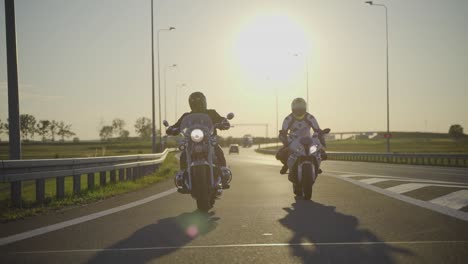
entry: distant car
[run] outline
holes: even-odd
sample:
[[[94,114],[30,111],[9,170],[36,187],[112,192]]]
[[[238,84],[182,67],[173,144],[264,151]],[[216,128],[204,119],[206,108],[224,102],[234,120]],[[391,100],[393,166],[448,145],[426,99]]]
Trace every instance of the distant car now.
[[[240,154],[239,153],[239,145],[237,144],[231,144],[229,148],[229,154],[234,153]]]

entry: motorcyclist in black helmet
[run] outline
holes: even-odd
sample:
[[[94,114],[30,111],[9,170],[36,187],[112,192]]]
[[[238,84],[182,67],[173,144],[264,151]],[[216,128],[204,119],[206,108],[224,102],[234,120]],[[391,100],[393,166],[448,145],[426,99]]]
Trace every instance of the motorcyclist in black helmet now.
[[[310,128],[315,132],[320,132],[321,130],[319,126],[317,121],[314,116],[307,112],[307,105],[306,101],[302,98],[297,98],[292,101],[291,106],[292,113],[287,116],[283,121],[282,130],[279,131],[279,137],[282,143],[283,143],[283,147],[278,151],[276,155],[276,159],[281,161],[283,165],[280,171],[281,174],[286,174],[288,170],[287,161],[290,154],[288,147],[290,142],[291,142],[296,138],[295,132],[305,127],[309,128],[306,132],[310,133]],[[322,134],[319,133],[319,139],[322,145],[326,148],[326,143]],[[327,158],[325,151],[322,148],[322,160],[326,160]],[[319,168],[318,173],[322,172]]]
[[[192,113],[203,113],[208,115],[211,119],[214,124],[222,124],[218,128],[222,130],[226,130],[230,128],[230,124],[228,120],[220,115],[213,109],[207,109],[207,105],[206,98],[204,94],[200,92],[193,92],[189,97],[189,104],[192,111],[184,113],[174,125],[168,127],[165,134],[172,135],[178,135],[180,132],[180,126],[182,121],[184,117]],[[215,153],[217,160],[217,165],[221,168],[222,182],[223,188],[226,189],[230,187],[229,183],[232,177],[232,174],[229,168],[227,168],[226,160],[223,152],[220,146],[217,143],[214,147]],[[181,171],[177,174],[178,180],[182,180],[187,167],[186,157],[186,153],[182,152],[180,159],[180,169]],[[215,128],[213,134],[217,136],[217,131]],[[186,186],[182,184],[181,186]]]

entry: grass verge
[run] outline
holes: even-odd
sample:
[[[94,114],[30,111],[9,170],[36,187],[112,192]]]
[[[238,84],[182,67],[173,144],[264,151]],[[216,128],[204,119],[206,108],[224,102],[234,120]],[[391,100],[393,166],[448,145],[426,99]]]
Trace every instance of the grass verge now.
[[[104,186],[96,186],[91,190],[83,190],[80,194],[74,195],[69,191],[64,199],[57,199],[49,195],[43,204],[39,204],[29,199],[23,199],[23,208],[14,208],[10,206],[11,203],[9,199],[4,199],[0,201],[0,221],[5,222],[12,221],[35,215],[43,214],[69,207],[82,205],[91,203],[121,194],[126,193],[150,186],[173,176],[178,169],[179,165],[174,153],[169,153],[166,159],[157,171],[152,174],[139,179],[135,181],[124,181],[111,184],[111,182]],[[24,189],[23,197],[28,198],[34,197],[34,184]],[[72,181],[66,181],[66,189],[71,191],[72,185]],[[46,189],[46,193],[52,193],[51,188],[55,188],[55,186],[48,186],[49,190]]]

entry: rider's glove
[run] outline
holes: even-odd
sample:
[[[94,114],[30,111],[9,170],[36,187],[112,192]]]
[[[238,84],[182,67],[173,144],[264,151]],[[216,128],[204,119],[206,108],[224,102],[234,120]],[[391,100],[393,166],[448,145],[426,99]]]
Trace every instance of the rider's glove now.
[[[178,128],[175,128],[171,126],[169,126],[166,130],[166,134],[171,135],[178,135],[180,132]]]
[[[226,130],[230,128],[230,124],[228,120],[227,119],[223,119],[220,125],[220,129],[222,130]]]
[[[287,137],[287,130],[280,130],[279,133],[279,138],[283,144],[285,146],[286,146],[288,142]]]

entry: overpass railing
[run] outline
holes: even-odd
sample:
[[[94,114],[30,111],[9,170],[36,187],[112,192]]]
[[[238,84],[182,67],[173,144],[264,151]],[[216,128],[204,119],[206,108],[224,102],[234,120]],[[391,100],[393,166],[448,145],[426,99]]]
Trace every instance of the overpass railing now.
[[[22,183],[26,181],[35,181],[36,197],[36,202],[42,203],[45,199],[46,179],[55,178],[56,192],[56,196],[59,200],[65,197],[65,177],[72,177],[72,190],[73,194],[79,194],[82,190],[82,175],[87,175],[84,179],[87,183],[87,189],[93,189],[95,186],[95,173],[99,174],[99,185],[101,186],[119,181],[135,180],[149,174],[153,173],[166,158],[168,153],[176,149],[166,149],[163,153],[132,155],[103,157],[91,158],[42,159],[22,160],[1,160],[0,167],[0,182],[5,183],[10,183],[10,196],[14,206],[21,206],[22,196]]]

